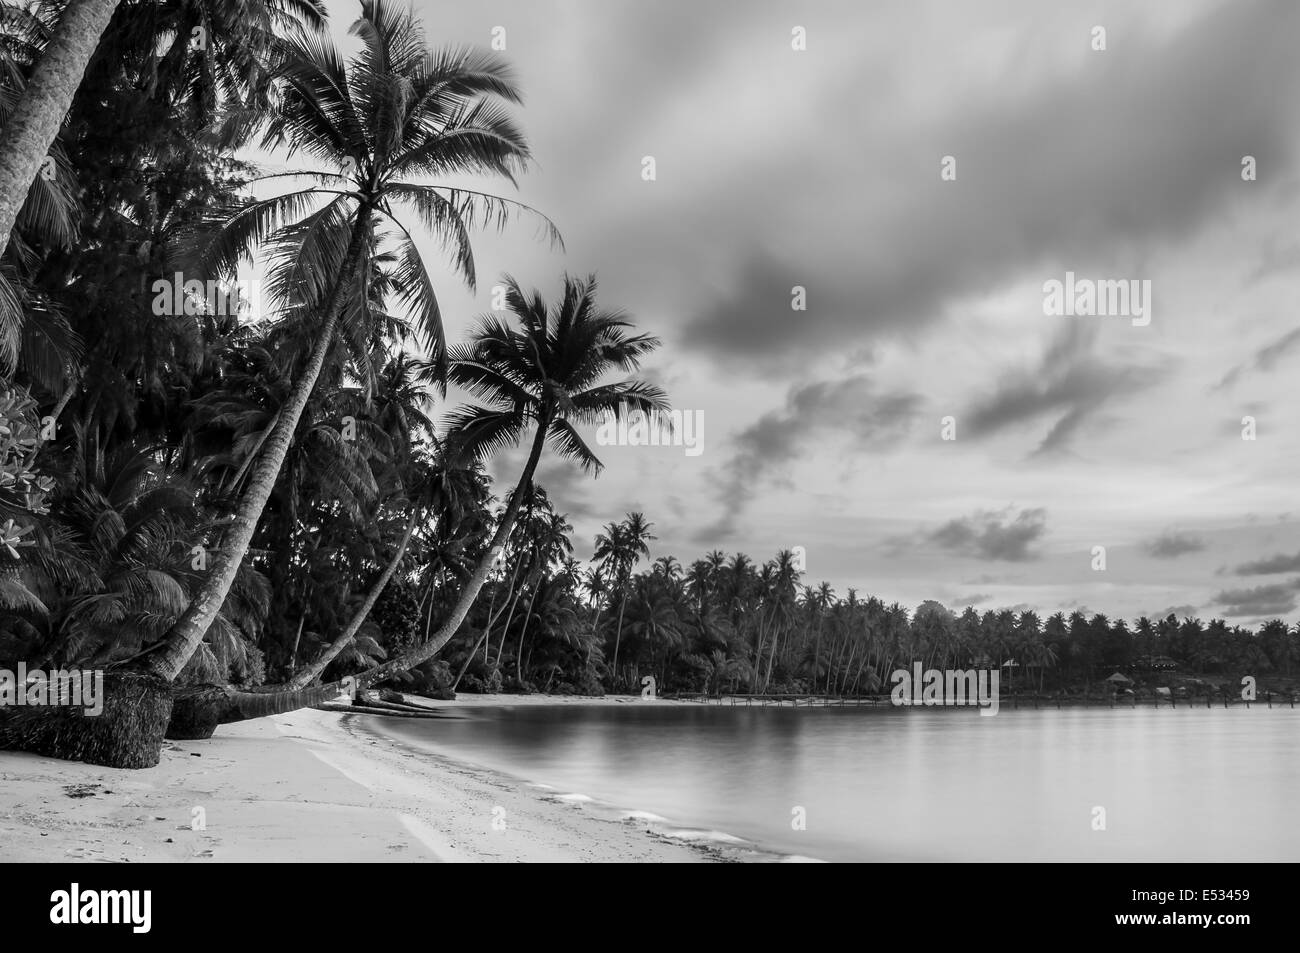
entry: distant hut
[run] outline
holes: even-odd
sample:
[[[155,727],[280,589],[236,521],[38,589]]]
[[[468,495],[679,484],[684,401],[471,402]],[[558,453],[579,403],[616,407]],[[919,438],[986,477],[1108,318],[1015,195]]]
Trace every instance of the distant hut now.
[[[1133,683],[1131,679],[1119,672],[1114,673],[1104,680],[1111,685],[1113,690],[1117,693],[1127,690],[1130,690]]]

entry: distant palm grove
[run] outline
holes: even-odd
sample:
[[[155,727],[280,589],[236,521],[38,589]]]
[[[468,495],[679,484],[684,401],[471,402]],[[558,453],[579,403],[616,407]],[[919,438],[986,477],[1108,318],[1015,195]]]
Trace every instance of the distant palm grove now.
[[[1164,656],[1191,671],[1291,676],[1300,660],[1300,634],[1277,621],[1253,634],[1216,621],[1111,622],[1102,616],[951,612],[931,602],[915,610],[803,583],[789,552],[763,564],[715,552],[684,567],[669,555],[652,560],[653,524],[638,512],[608,524],[579,564],[569,524],[533,477],[549,455],[595,476],[602,467],[587,440],[606,415],[667,410],[668,396],[634,375],[659,342],[599,299],[595,278],[561,277],[536,292],[505,276],[506,308],[483,316],[465,341],[447,342],[434,284],[452,277],[476,288],[475,235],[526,224],[559,249],[560,233],[549,217],[511,196],[532,163],[515,76],[492,53],[432,46],[414,14],[386,0],[365,0],[351,29],[360,51],[347,59],[332,45],[320,0],[76,0],[5,8],[0,25],[0,181],[21,184],[3,195],[0,329],[0,666],[104,668],[110,691],[103,716],[68,726],[76,712],[0,711],[0,744],[123,767],[156,764],[163,736],[206,737],[222,723],[331,699],[349,674],[363,690],[379,684],[428,691],[632,691],[653,674],[661,692],[879,692],[891,669],[918,660],[940,667],[1011,663],[1011,684],[1045,690],[1084,685]],[[247,278],[253,267],[266,276],[252,311],[235,313],[209,291]],[[525,454],[520,471],[494,487],[484,463],[516,446]],[[257,168],[261,156],[276,157],[276,173]],[[466,399],[446,404],[448,384]]]
[[[1300,670],[1300,629],[1273,620],[1254,632],[1217,620],[1140,618],[1133,624],[1079,611],[1042,618],[1034,611],[955,611],[929,600],[913,610],[850,590],[839,597],[828,584],[804,585],[793,553],[785,550],[760,566],[743,553],[712,552],[684,567],[670,554],[650,560],[651,525],[639,512],[607,525],[595,541],[588,567],[574,561],[571,528],[538,487],[526,503],[507,550],[462,636],[449,649],[454,686],[459,690],[592,692],[635,689],[648,674],[661,692],[855,695],[888,692],[891,672],[918,663],[938,669],[1003,668],[1003,692],[1105,692],[1107,675],[1129,671],[1138,683],[1164,684],[1198,672],[1201,692],[1246,673],[1290,691]],[[407,607],[391,611],[413,640],[419,641],[421,584],[411,577],[392,591]],[[446,673],[430,672],[441,685]]]

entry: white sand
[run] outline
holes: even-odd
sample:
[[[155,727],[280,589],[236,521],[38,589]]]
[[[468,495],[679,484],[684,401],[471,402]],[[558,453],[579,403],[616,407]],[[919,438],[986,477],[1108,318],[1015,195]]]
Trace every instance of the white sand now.
[[[282,716],[222,727],[210,741],[168,742],[159,767],[134,771],[103,768],[15,752],[0,752],[0,861],[212,861],[679,862],[710,860],[702,851],[650,835],[633,821],[615,822],[590,815],[578,804],[556,802],[529,785],[437,756],[413,753],[358,728],[364,716],[305,710]],[[633,697],[606,700],[464,695],[455,702],[435,703],[450,708],[498,704],[664,704]],[[192,830],[197,808],[201,808],[206,829]]]

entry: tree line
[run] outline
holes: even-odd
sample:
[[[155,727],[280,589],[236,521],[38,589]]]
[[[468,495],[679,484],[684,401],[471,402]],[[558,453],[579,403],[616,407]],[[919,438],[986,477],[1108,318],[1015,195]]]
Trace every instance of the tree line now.
[[[888,691],[891,673],[920,661],[926,669],[1000,668],[1003,690],[1048,692],[1097,690],[1115,670],[1152,677],[1170,669],[1213,676],[1240,675],[1289,679],[1300,672],[1300,628],[1273,619],[1255,631],[1217,619],[1206,622],[1194,617],[1126,620],[1078,611],[1041,617],[1036,611],[952,609],[930,599],[913,610],[850,589],[840,597],[828,583],[805,584],[796,555],[787,549],[761,565],[743,553],[711,552],[685,567],[671,554],[650,559],[653,526],[640,512],[606,525],[594,541],[586,567],[575,559],[571,527],[539,486],[529,499],[465,633],[449,646],[446,669],[421,672],[427,687],[482,691],[635,691],[647,675],[665,692],[860,695]],[[385,597],[418,607],[419,581],[413,576]],[[419,638],[417,616],[394,607],[391,617],[410,619],[411,638]]]

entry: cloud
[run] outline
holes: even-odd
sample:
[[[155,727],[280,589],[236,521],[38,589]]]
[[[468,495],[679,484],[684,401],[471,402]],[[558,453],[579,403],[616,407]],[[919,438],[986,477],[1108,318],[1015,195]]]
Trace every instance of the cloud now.
[[[1046,511],[1042,508],[1029,508],[1016,512],[1013,506],[1000,511],[980,511],[972,515],[950,520],[934,530],[891,539],[887,546],[895,553],[914,548],[933,548],[959,556],[999,561],[1023,562],[1039,558],[1039,554],[1030,548],[1046,531]]]
[[[1172,559],[1188,553],[1204,550],[1206,546],[1204,539],[1193,534],[1169,531],[1143,543],[1142,547],[1146,553],[1154,558],[1165,559]]]
[[[1260,586],[1247,589],[1225,590],[1214,596],[1212,602],[1225,607],[1222,613],[1225,617],[1254,616],[1281,616],[1296,609],[1298,602],[1297,594],[1300,590],[1300,577],[1287,582]]]
[[[1136,249],[1187,240],[1237,202],[1264,201],[1295,163],[1290,110],[1300,88],[1300,65],[1291,38],[1300,27],[1300,6],[1278,1],[1250,6],[1226,5],[1166,36],[1126,31],[1124,50],[1093,57],[1034,86],[952,97],[950,109],[918,119],[879,103],[860,106],[862,131],[870,138],[870,166],[846,139],[843,165],[823,157],[812,177],[805,143],[756,162],[749,175],[774,181],[800,181],[801,187],[738,211],[734,234],[772,234],[769,223],[785,219],[803,222],[810,204],[822,210],[823,233],[834,241],[819,241],[806,227],[797,229],[800,244],[780,249],[754,242],[721,279],[722,290],[697,312],[685,332],[686,344],[706,350],[719,360],[766,368],[791,365],[791,356],[856,345],[881,337],[911,335],[941,320],[953,303],[1005,287],[1021,277],[1046,278],[1065,268],[1133,268]],[[1261,164],[1279,170],[1244,199],[1236,174],[1245,142]],[[796,284],[808,287],[808,312],[791,315],[789,289]],[[957,158],[957,181],[939,183],[939,158],[947,153]]]
[[[1050,343],[1035,367],[1005,374],[994,392],[976,402],[965,418],[966,434],[977,439],[1048,416],[1055,418],[1033,454],[1038,455],[1065,448],[1086,422],[1106,406],[1126,396],[1156,385],[1167,376],[1169,368],[1118,363],[1112,355],[1103,360],[1092,353],[1101,326],[1095,324],[1074,323],[1066,325]]]
[[[1264,575],[1300,571],[1300,552],[1293,555],[1277,554],[1260,560],[1243,563],[1239,565],[1233,570],[1236,575]]]
[[[1155,613],[1143,613],[1148,619],[1164,619],[1171,615],[1179,619],[1188,618],[1195,618],[1199,607],[1188,604],[1183,605],[1169,606]]]
[[[1221,390],[1232,386],[1248,370],[1263,372],[1270,372],[1282,357],[1286,356],[1287,352],[1300,344],[1300,328],[1296,328],[1258,349],[1250,361],[1236,366],[1229,370],[1212,390]]]
[[[839,380],[823,381],[789,388],[784,408],[766,413],[735,437],[735,451],[723,467],[717,495],[722,511],[718,519],[696,534],[696,541],[709,541],[729,536],[734,530],[735,519],[764,482],[777,475],[801,457],[837,444],[847,444],[861,448],[879,448],[900,437],[920,410],[922,399],[911,392],[879,393],[869,376],[860,374]]]

